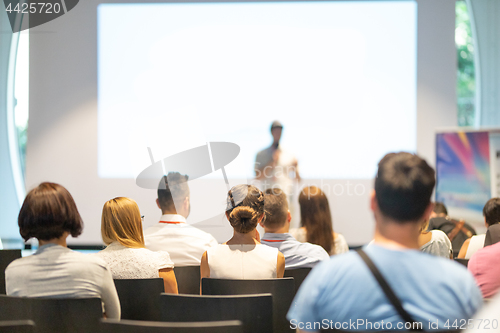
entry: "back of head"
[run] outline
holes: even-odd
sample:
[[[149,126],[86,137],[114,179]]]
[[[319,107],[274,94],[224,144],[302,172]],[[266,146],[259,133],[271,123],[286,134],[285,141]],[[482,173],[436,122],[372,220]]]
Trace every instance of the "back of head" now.
[[[83,223],[74,201],[71,195],[63,186],[54,183],[44,182],[29,192],[26,197],[20,210],[18,218],[18,223],[21,235],[25,241],[33,237],[45,241],[60,238],[65,232],[69,232],[74,238],[81,234],[83,227]]]
[[[229,222],[236,232],[243,233],[247,233],[254,230],[257,226],[259,219],[264,215],[264,194],[259,189],[252,185],[241,184],[233,187],[228,193],[226,212],[228,215]]]
[[[448,215],[448,213],[445,204],[441,202],[435,202],[434,205],[433,212],[439,215],[440,214]]]
[[[266,219],[264,224],[266,228],[275,229],[281,228],[286,224],[288,216],[288,204],[286,195],[281,189],[277,188],[272,188],[266,190],[264,198],[265,204]]]
[[[117,241],[124,246],[132,248],[140,248],[145,247],[143,234],[141,217],[139,209],[135,201],[131,199],[123,197],[117,197],[106,202],[103,207],[101,223],[101,233],[103,241],[107,245],[115,241]]]
[[[330,254],[332,250],[333,240],[333,234],[332,219],[328,200],[324,192],[319,188],[315,186],[310,186],[303,189],[299,196],[299,200],[301,215],[301,226],[305,227],[307,231],[307,241],[322,246]]]
[[[177,172],[169,172],[168,175],[162,177],[159,183],[157,192],[158,196],[158,201],[160,206],[163,213],[177,213],[176,206],[180,207],[187,196],[189,198],[188,175],[182,175]]]
[[[378,206],[381,213],[385,216],[397,222],[403,223],[417,221],[422,218],[426,210],[430,203],[430,199],[435,185],[435,174],[434,169],[429,166],[426,161],[416,155],[403,152],[398,153],[390,153],[383,157],[379,164],[378,172],[375,181],[375,193]]]
[[[489,200],[488,200],[484,207],[483,208],[483,215],[485,218],[486,223],[490,226],[496,223],[500,222],[500,198],[493,198]]]

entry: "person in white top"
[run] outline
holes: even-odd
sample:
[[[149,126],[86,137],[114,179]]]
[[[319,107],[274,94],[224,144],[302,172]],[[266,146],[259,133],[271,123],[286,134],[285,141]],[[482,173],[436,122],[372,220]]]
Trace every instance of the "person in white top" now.
[[[293,194],[293,187],[295,183],[300,181],[300,177],[298,167],[298,162],[295,156],[289,151],[285,149],[280,145],[280,141],[283,129],[283,125],[278,121],[274,121],[271,125],[271,133],[273,140],[271,146],[258,152],[256,156],[254,167],[255,177],[260,183],[260,187],[264,190],[278,187],[285,192],[288,197]]]
[[[473,254],[484,247],[485,240],[486,234],[482,234],[473,236],[465,241],[462,246],[458,255],[457,258],[470,259]],[[493,225],[500,222],[500,198],[493,198],[488,200],[483,209],[483,213],[486,229]]]
[[[18,220],[20,233],[26,242],[33,237],[38,239],[39,247],[35,254],[15,260],[8,266],[5,272],[7,295],[22,297],[59,298],[85,298],[96,297],[101,299],[104,313],[107,318],[119,319],[121,310],[117,292],[110,271],[103,260],[97,257],[76,252],[67,248],[66,238],[71,234],[74,238],[81,234],[83,227],[83,222],[71,194],[61,185],[46,182],[41,184],[29,192],[25,199],[20,211]]]
[[[170,259],[168,252],[161,251],[154,252],[145,248],[140,210],[135,201],[129,198],[121,197],[117,197],[106,202],[103,207],[101,225],[101,232],[102,238],[107,247],[96,254],[106,262],[111,272],[114,279],[144,279],[161,277],[164,281],[164,289],[166,293],[178,293],[176,278],[173,270],[174,264]]]
[[[349,251],[347,243],[342,234],[333,232],[332,219],[328,199],[323,191],[319,188],[315,186],[310,186],[302,189],[299,196],[299,202],[301,214],[300,228],[290,230],[290,234],[300,242],[307,242],[321,246],[331,255],[341,254]]]
[[[226,216],[234,230],[233,237],[225,243],[209,249],[204,253],[201,262],[200,270],[202,278],[254,279],[277,278],[283,278],[285,266],[285,258],[277,249],[261,244],[259,235],[256,229],[258,223],[265,219],[264,204],[264,194],[254,186],[244,184],[233,187],[228,194]]]
[[[420,250],[425,253],[428,253],[432,255],[439,256],[444,258],[451,259],[453,255],[452,244],[446,233],[440,230],[433,230],[427,231],[429,223],[429,220],[425,220],[422,224],[421,228],[421,232],[418,239]]]
[[[201,255],[210,247],[216,246],[218,242],[212,235],[186,223],[186,219],[190,212],[190,199],[187,175],[182,175],[177,172],[170,172],[167,176],[163,176],[158,187],[158,196],[156,203],[163,213],[160,222],[144,230],[144,235],[146,248],[153,251],[167,251],[176,267],[187,266],[195,266],[200,265]]]

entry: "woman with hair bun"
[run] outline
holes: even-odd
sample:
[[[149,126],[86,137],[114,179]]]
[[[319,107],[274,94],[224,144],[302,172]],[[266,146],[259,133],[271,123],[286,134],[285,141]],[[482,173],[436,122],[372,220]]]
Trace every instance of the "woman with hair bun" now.
[[[254,186],[242,184],[235,186],[228,192],[226,212],[226,216],[234,230],[233,237],[225,243],[209,248],[203,255],[201,261],[201,277],[237,279],[253,279],[282,278],[284,274],[285,264],[284,256],[277,249],[261,244],[259,235],[256,229],[258,223],[265,219],[264,204],[264,194]]]

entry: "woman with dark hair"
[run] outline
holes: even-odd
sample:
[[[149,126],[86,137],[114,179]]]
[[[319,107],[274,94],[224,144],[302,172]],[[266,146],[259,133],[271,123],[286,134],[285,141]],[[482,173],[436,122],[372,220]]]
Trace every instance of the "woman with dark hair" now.
[[[73,251],[67,248],[66,239],[69,235],[76,237],[80,235],[83,227],[83,223],[72,196],[65,188],[58,184],[45,182],[30,191],[26,197],[19,213],[18,222],[21,236],[26,241],[33,237],[38,239],[39,248],[33,255],[15,260],[7,268],[5,272],[7,295],[26,297],[77,298],[97,297],[102,299],[104,315],[108,318],[120,318],[120,304],[111,273],[102,259]]]
[[[328,199],[322,190],[314,185],[303,189],[299,196],[299,201],[301,216],[300,228],[290,230],[290,232],[299,242],[307,242],[321,246],[331,255],[344,253],[349,251],[345,238],[340,234],[333,231],[331,214]]]
[[[488,200],[483,208],[483,213],[485,225],[489,234],[488,241],[487,238],[487,234],[483,234],[475,235],[468,239],[464,242],[457,257],[458,258],[469,259],[479,250],[486,246],[496,243],[494,235],[498,235],[498,239],[500,242],[500,198],[496,197]]]
[[[237,185],[229,191],[227,201],[226,216],[234,230],[232,238],[225,243],[209,248],[203,255],[201,261],[201,277],[237,279],[250,279],[283,278],[285,265],[284,255],[275,248],[261,244],[259,235],[256,229],[258,223],[265,219],[264,204],[264,194],[253,185]]]

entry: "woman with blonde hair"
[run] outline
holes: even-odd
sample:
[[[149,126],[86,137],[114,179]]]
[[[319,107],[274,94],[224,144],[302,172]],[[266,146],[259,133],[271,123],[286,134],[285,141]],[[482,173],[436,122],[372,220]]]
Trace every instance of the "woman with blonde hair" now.
[[[258,223],[265,219],[264,206],[264,194],[254,186],[243,184],[235,186],[229,191],[227,199],[226,216],[234,230],[232,238],[225,243],[209,248],[202,256],[200,269],[202,278],[206,277],[234,279],[253,279],[282,278],[284,274],[285,262],[284,255],[275,248],[261,244],[259,235],[256,229]]]
[[[107,247],[103,250],[97,253],[107,264],[112,274],[114,279],[141,279],[162,277],[164,281],[165,292],[177,294],[178,292],[176,279],[173,270],[174,265],[168,253],[163,251],[154,252],[145,248],[141,217],[139,209],[135,201],[131,199],[123,197],[117,197],[106,202],[103,208],[101,224],[101,232],[102,238]]]
[[[332,220],[328,199],[322,190],[315,186],[304,187],[299,196],[300,214],[301,215],[300,228],[290,230],[290,232],[299,242],[307,242],[321,246],[331,255],[344,253],[350,251],[344,237],[340,234],[333,231]]]
[[[443,257],[449,259],[453,257],[452,244],[446,233],[440,230],[435,230],[427,231],[429,224],[429,220],[425,220],[422,224],[418,240],[420,249],[422,252],[437,256]]]

